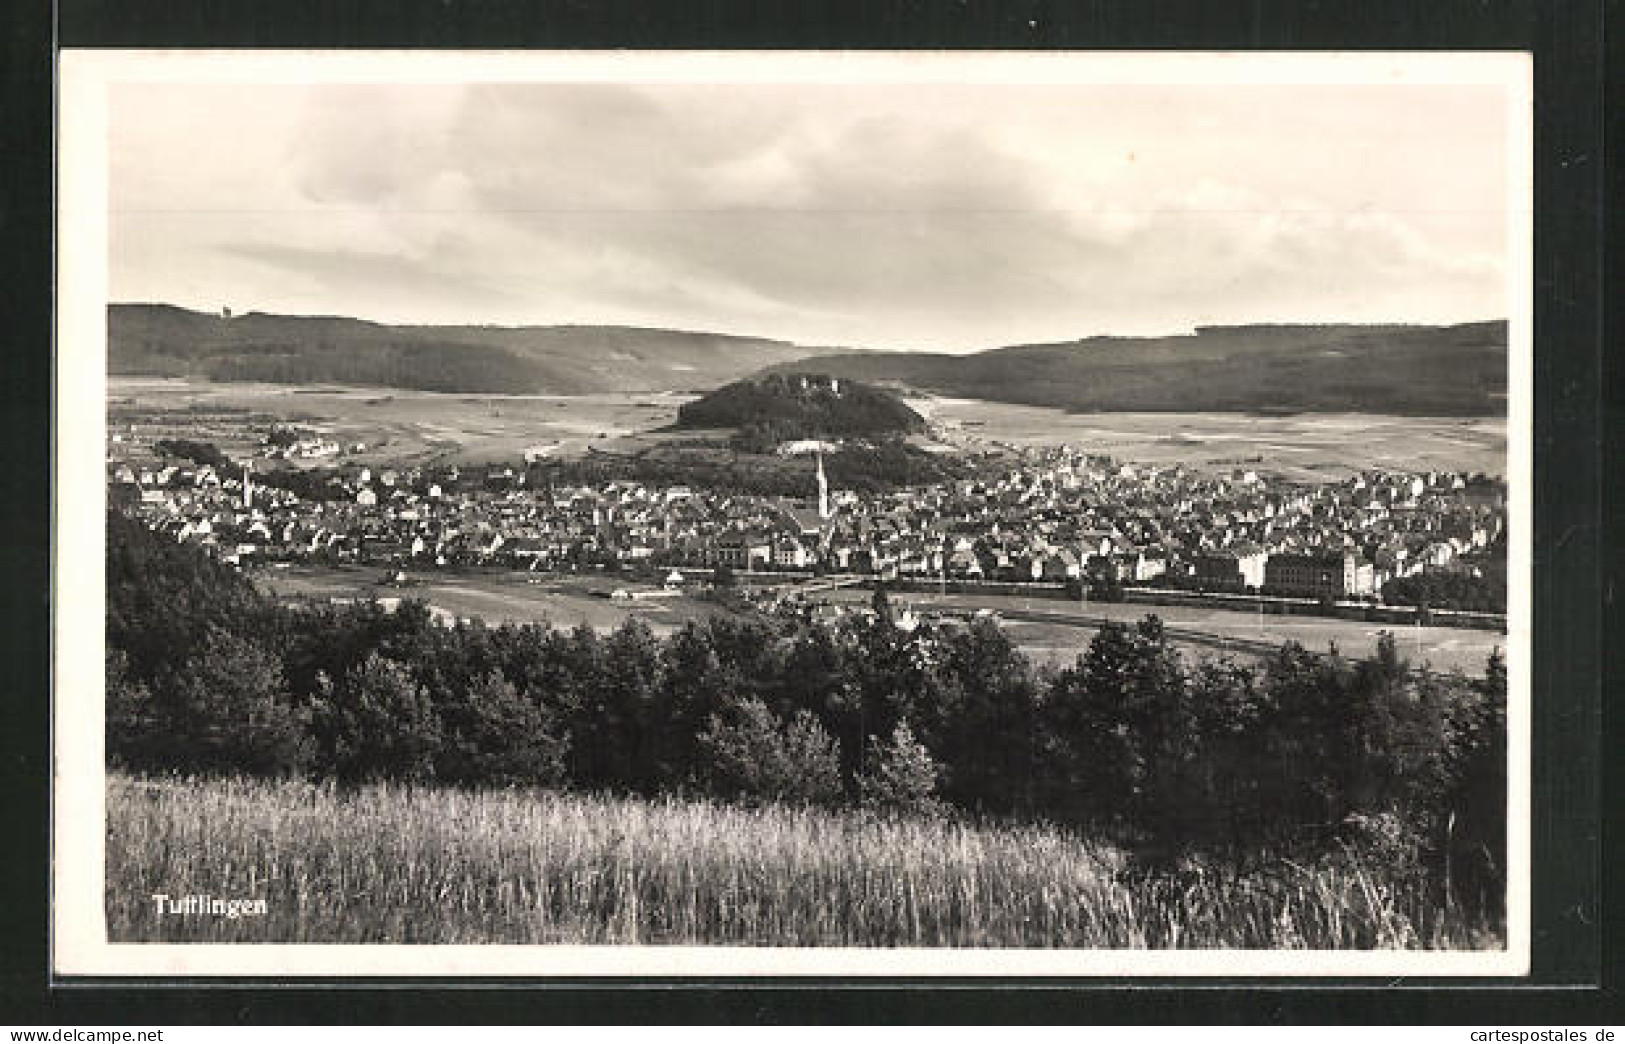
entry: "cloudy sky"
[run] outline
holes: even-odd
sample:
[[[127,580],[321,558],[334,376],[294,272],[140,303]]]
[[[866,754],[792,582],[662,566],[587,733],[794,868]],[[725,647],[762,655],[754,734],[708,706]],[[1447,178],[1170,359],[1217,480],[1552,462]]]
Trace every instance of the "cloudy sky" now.
[[[713,85],[143,85],[114,86],[109,107],[110,293],[115,301],[164,301],[200,308],[353,315],[393,323],[616,323],[751,333],[816,344],[951,350],[1086,336],[1184,331],[1198,324],[1270,321],[1456,321],[1505,316],[1506,94],[1489,86]]]

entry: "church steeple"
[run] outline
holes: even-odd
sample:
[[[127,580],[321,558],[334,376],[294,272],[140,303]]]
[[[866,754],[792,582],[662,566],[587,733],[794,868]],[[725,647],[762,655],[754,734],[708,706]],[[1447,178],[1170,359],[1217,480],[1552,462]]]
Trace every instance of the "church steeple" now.
[[[816,479],[818,487],[818,509],[820,518],[827,520],[830,516],[828,493],[828,483],[823,464],[821,449],[816,451],[817,461]]]

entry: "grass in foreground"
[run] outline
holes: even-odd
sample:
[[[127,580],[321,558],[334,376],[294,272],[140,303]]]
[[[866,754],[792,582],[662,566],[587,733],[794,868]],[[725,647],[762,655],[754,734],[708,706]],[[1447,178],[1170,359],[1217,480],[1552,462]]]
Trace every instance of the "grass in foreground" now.
[[[749,810],[700,801],[643,801],[539,792],[482,792],[381,785],[346,791],[326,785],[248,781],[148,781],[114,774],[108,783],[106,912],[110,940],[453,943],[704,944],[808,946],[1375,948],[1500,946],[1499,938],[1439,911],[1426,896],[1362,868],[1178,881],[1128,879],[1117,851],[1040,828],[993,828],[790,809]],[[153,893],[267,900],[265,916],[237,918],[156,914]]]

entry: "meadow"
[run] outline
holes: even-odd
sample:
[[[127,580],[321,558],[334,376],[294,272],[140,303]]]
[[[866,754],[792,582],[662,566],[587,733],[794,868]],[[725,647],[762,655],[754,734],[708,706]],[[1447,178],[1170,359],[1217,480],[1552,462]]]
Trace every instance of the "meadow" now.
[[[632,583],[600,575],[533,574],[522,570],[469,569],[413,571],[409,586],[395,586],[384,583],[392,571],[378,566],[294,563],[285,569],[265,569],[256,576],[266,589],[279,597],[330,599],[397,598],[422,600],[453,617],[480,620],[491,626],[543,622],[568,630],[582,624],[607,633],[633,617],[644,621],[657,634],[667,634],[691,620],[700,620],[724,611],[719,606],[686,596],[631,602],[610,601],[608,594],[617,587],[648,589],[649,583]]]
[[[1130,623],[1152,612],[1177,629],[1173,643],[1193,656],[1225,653],[1250,658],[1252,653],[1225,645],[1227,640],[1296,641],[1318,652],[1334,644],[1347,652],[1369,649],[1383,630],[1395,632],[1408,659],[1437,671],[1480,676],[1491,651],[1508,645],[1505,633],[1436,626],[1404,626],[1332,618],[1267,616],[1233,610],[1099,602],[1083,604],[1056,599],[990,594],[945,594],[912,592],[896,596],[900,605],[918,611],[944,610],[963,614],[986,608],[1002,615],[1012,640],[1028,655],[1051,666],[1069,666],[1086,647],[1102,620]],[[583,624],[606,633],[633,617],[643,620],[657,634],[666,635],[688,622],[726,612],[720,606],[687,596],[638,602],[614,602],[603,596],[618,583],[610,577],[547,575],[501,570],[429,571],[413,573],[410,587],[384,585],[389,571],[377,566],[301,564],[257,574],[268,591],[283,597],[337,598],[396,597],[420,599],[455,617],[483,620],[490,625],[544,622],[566,629]],[[822,591],[817,597],[848,608],[866,607],[873,595],[866,587]],[[1186,639],[1187,631],[1212,636],[1203,642]]]
[[[1173,642],[1193,655],[1250,654],[1224,645],[1225,639],[1279,643],[1291,640],[1319,653],[1334,645],[1344,652],[1357,654],[1372,647],[1383,631],[1394,633],[1405,656],[1417,667],[1424,665],[1437,672],[1458,671],[1468,677],[1481,676],[1491,652],[1509,646],[1506,633],[1439,626],[1404,626],[1325,617],[1263,615],[1237,610],[1183,606],[1071,601],[998,594],[940,594],[926,591],[895,594],[898,604],[918,612],[937,610],[966,613],[985,608],[1001,615],[1012,640],[1029,655],[1045,663],[1065,665],[1076,659],[1103,620],[1129,624],[1151,612],[1179,632]],[[820,598],[852,607],[865,605],[871,593],[861,589],[842,589],[820,593]],[[1190,632],[1211,636],[1211,640],[1199,643],[1181,638]]]
[[[361,943],[709,944],[767,946],[1163,948],[1465,948],[1503,945],[1493,931],[1468,921],[1377,854],[1353,853],[1308,868],[1286,862],[1246,873],[1192,871],[1159,877],[1134,872],[1116,849],[1046,827],[983,825],[940,819],[781,807],[748,808],[676,797],[640,800],[536,790],[475,790],[384,784],[348,788],[300,782],[148,779],[112,772],[107,785],[107,924],[110,941]],[[265,898],[266,915],[236,918],[156,914],[152,894]]]

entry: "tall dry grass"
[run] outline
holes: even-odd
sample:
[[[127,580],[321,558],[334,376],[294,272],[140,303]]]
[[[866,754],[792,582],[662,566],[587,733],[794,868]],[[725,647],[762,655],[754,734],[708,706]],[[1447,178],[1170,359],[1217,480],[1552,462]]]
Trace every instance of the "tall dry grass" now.
[[[752,810],[693,800],[633,800],[542,792],[476,791],[380,785],[345,791],[329,785],[248,781],[150,781],[112,774],[108,787],[106,915],[111,940],[454,943],[665,943],[808,946],[1372,948],[1498,946],[1495,938],[1438,909],[1422,894],[1353,861],[1341,868],[1234,877],[1132,878],[1114,850],[1041,828],[997,828],[794,809]],[[153,893],[266,899],[266,917],[157,916]]]

